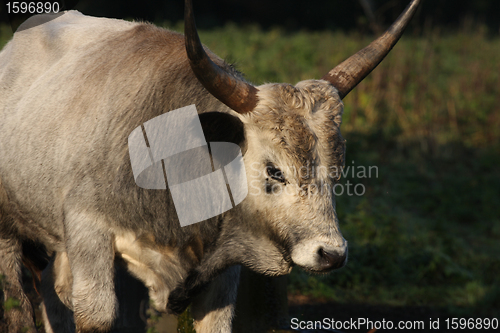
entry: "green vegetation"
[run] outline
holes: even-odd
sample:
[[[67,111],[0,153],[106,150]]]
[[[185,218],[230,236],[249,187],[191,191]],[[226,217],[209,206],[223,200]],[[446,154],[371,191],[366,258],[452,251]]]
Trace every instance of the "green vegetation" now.
[[[190,307],[187,308],[185,312],[178,317],[177,331],[181,333],[195,333],[193,322],[194,321],[192,317]]]
[[[400,306],[413,305],[438,306],[457,313],[479,316],[500,316],[500,258],[500,94],[500,39],[488,37],[480,27],[473,32],[464,30],[454,34],[442,35],[435,31],[425,33],[421,36],[405,35],[384,62],[346,98],[342,132],[347,141],[347,166],[378,166],[378,178],[346,178],[342,181],[365,185],[366,193],[362,196],[338,196],[337,208],[344,236],[349,242],[349,264],[341,270],[325,276],[311,276],[297,269],[291,274],[289,291],[343,303],[363,303]],[[236,64],[249,80],[257,84],[265,82],[296,82],[304,79],[319,78],[335,65],[370,42],[372,38],[351,34],[328,32],[301,32],[289,34],[278,28],[265,32],[254,26],[242,28],[230,25],[201,34],[201,40],[217,54]],[[2,27],[1,42],[8,38],[8,29]]]
[[[351,172],[344,182],[365,185],[366,192],[362,197],[344,195],[337,197],[337,208],[343,232],[350,245],[349,263],[344,269],[325,276],[311,276],[295,268],[290,278],[290,292],[340,302],[392,305],[420,305],[445,307],[449,311],[472,315],[499,315],[500,303],[500,260],[498,256],[500,250],[500,109],[500,39],[487,37],[483,30],[478,29],[472,33],[464,31],[449,35],[430,32],[421,37],[406,35],[381,65],[344,100],[345,108],[342,130],[347,142],[346,167],[378,166],[378,178],[352,178]],[[279,29],[264,32],[255,27],[240,28],[231,25],[201,35],[201,39],[216,53],[237,64],[251,82],[296,82],[300,80],[320,77],[332,67],[370,42],[368,37],[329,32],[301,32],[291,35]]]

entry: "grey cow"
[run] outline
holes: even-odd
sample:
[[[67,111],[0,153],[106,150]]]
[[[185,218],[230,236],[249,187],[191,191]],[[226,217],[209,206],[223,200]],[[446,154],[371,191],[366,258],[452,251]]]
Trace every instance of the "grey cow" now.
[[[0,273],[6,277],[5,298],[16,297],[21,301],[21,309],[7,312],[10,333],[26,327],[34,333],[33,310],[21,286],[22,249],[29,243],[43,246],[52,258],[42,277],[43,290],[54,290],[53,294],[44,293],[46,331],[107,332],[119,312],[113,282],[115,261],[124,261],[129,272],[145,283],[156,310],[180,313],[191,303],[197,332],[230,332],[239,277],[239,264],[269,276],[285,275],[295,264],[310,272],[326,272],[343,266],[347,259],[347,242],[340,233],[332,188],[337,178],[325,171],[304,175],[296,171],[314,164],[318,170],[339,170],[344,164],[345,145],[340,130],[343,107],[342,100],[385,56],[395,44],[418,6],[419,0],[414,0],[385,34],[326,74],[322,79],[301,81],[295,85],[277,83],[255,86],[245,81],[237,71],[201,45],[195,28],[191,2],[186,2],[186,36],[147,24],[85,16],[73,10],[57,17],[35,16],[26,21],[0,54]],[[157,115],[192,104],[196,105],[207,141],[233,142],[241,147],[250,193],[238,206],[216,217],[181,228],[168,190],[148,190],[137,186],[133,176],[127,143],[129,133]]]

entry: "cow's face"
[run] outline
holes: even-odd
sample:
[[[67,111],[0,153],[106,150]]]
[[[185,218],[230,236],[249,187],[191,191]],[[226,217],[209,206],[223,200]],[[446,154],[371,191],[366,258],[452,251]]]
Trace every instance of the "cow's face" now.
[[[385,34],[332,69],[318,81],[302,81],[295,87],[284,84],[273,84],[256,87],[244,80],[228,66],[218,60],[212,61],[201,44],[196,29],[191,1],[186,1],[185,14],[185,40],[186,52],[192,70],[199,81],[213,96],[240,115],[241,121],[245,124],[246,148],[245,161],[250,192],[248,196],[241,204],[244,213],[242,217],[247,220],[243,225],[255,224],[253,232],[264,236],[255,240],[254,248],[260,245],[264,246],[257,254],[252,253],[245,259],[247,264],[265,273],[280,273],[291,261],[311,271],[325,271],[343,266],[347,257],[347,243],[339,232],[332,187],[344,158],[344,142],[339,131],[342,109],[341,100],[379,64],[397,42],[421,1],[413,0]],[[263,238],[269,241],[265,244],[261,243]]]
[[[335,200],[333,189],[344,162],[344,140],[340,133],[340,128],[343,105],[334,87],[326,81],[309,80],[300,82],[295,86],[285,84],[267,84],[259,87],[259,103],[253,112],[239,116],[245,125],[246,151],[244,157],[250,194],[241,204],[257,230],[264,231],[262,237],[268,238],[275,248],[294,263],[310,271],[322,272],[341,267],[345,264],[347,257],[347,242],[341,234],[335,209]],[[272,246],[268,244],[268,250],[261,252],[263,262],[268,261],[271,256]]]

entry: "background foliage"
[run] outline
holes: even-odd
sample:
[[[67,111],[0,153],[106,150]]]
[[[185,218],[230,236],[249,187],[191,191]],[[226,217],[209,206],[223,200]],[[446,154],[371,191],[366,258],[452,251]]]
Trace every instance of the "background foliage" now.
[[[337,198],[337,208],[345,238],[349,240],[350,262],[344,269],[324,277],[310,276],[296,269],[291,275],[290,291],[339,302],[360,302],[372,304],[440,306],[470,314],[500,314],[500,292],[498,278],[500,271],[500,221],[498,203],[500,199],[500,39],[488,37],[481,28],[471,33],[468,26],[452,34],[429,31],[421,36],[406,35],[376,70],[346,97],[342,129],[347,142],[347,166],[378,166],[379,178],[362,179],[349,176],[343,180],[366,185],[366,194],[360,197],[343,195]],[[353,33],[329,32],[299,32],[291,34],[279,28],[265,32],[254,26],[244,28],[228,25],[202,34],[201,39],[217,53],[236,60],[251,81],[258,83],[273,81],[295,82],[304,79],[321,77],[332,66],[370,42],[370,38]]]

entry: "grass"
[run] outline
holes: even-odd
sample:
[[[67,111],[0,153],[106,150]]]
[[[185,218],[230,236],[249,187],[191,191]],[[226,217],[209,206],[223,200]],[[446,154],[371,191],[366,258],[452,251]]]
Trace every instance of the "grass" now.
[[[500,286],[497,279],[500,274],[500,208],[500,153],[500,38],[486,35],[482,29],[442,35],[433,30],[421,36],[406,35],[377,69],[346,97],[342,129],[347,142],[347,166],[377,166],[378,178],[353,178],[351,174],[343,181],[365,185],[366,193],[361,197],[344,195],[337,197],[337,208],[343,232],[350,245],[349,263],[344,269],[325,276],[311,276],[295,268],[290,278],[289,292],[308,295],[314,298],[342,303],[362,303],[401,306],[433,306],[464,315],[500,315]],[[319,78],[332,67],[370,42],[369,37],[333,32],[301,32],[291,35],[278,28],[265,32],[256,27],[239,28],[233,24],[216,30],[201,33],[201,39],[216,53],[237,64],[249,80],[257,84],[268,82],[296,82],[304,79]]]
[[[443,307],[450,311],[466,315],[500,316],[500,287],[497,280],[500,275],[500,169],[500,38],[485,35],[483,29],[465,30],[450,34],[441,34],[436,31],[429,31],[420,36],[405,35],[384,62],[344,100],[345,108],[342,130],[347,142],[347,166],[378,166],[378,178],[358,178],[350,176],[343,180],[365,185],[366,193],[362,196],[338,196],[337,207],[344,236],[349,241],[349,264],[343,269],[325,276],[310,276],[295,268],[290,278],[289,291],[341,303],[362,303],[401,306],[419,305]],[[334,32],[301,32],[290,34],[279,28],[263,31],[256,26],[241,27],[229,25],[212,31],[201,31],[201,40],[216,53],[237,64],[251,82],[258,84],[266,82],[296,82],[304,79],[319,78],[335,65],[370,42],[370,37]],[[0,38],[3,43],[8,37],[8,28],[2,27]]]

